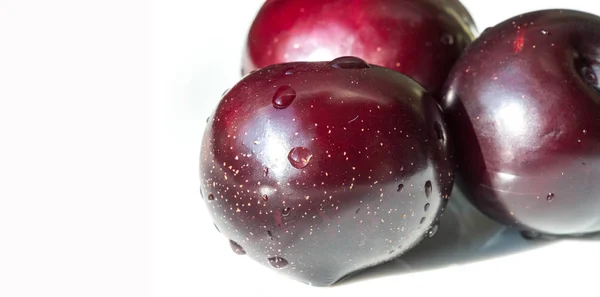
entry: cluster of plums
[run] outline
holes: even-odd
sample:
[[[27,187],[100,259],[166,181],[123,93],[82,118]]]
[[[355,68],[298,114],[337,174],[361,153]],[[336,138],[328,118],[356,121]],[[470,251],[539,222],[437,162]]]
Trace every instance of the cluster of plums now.
[[[522,14],[485,30],[479,37],[471,17],[458,0],[271,0],[265,2],[251,26],[244,55],[241,81],[225,93],[207,123],[201,149],[200,166],[201,192],[218,230],[229,239],[233,250],[301,281],[317,286],[328,286],[357,271],[398,257],[427,237],[433,236],[455,183],[479,210],[499,222],[531,233],[553,235],[574,235],[600,232],[600,17],[570,10],[546,10]]]

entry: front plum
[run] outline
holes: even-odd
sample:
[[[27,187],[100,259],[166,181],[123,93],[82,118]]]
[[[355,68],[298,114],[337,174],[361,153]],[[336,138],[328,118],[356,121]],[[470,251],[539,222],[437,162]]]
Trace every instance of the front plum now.
[[[207,125],[202,144],[200,169],[202,194],[216,226],[231,242],[233,250],[303,282],[318,286],[330,285],[354,272],[397,257],[437,230],[437,219],[445,206],[453,184],[452,164],[447,146],[447,137],[439,106],[417,83],[402,74],[372,65],[353,57],[344,57],[328,62],[301,62],[273,65],[259,70],[247,76],[225,94]]]

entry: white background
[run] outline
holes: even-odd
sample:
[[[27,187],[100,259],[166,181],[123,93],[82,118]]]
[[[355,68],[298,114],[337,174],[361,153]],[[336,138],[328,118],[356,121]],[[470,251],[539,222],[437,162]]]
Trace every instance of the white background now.
[[[262,0],[169,0],[149,2],[140,0],[68,1],[0,0],[0,296],[287,296],[362,296],[373,294],[435,296],[458,293],[464,296],[541,294],[547,296],[598,296],[599,241],[567,241],[534,247],[473,212],[462,224],[461,235],[478,232],[480,240],[469,239],[450,249],[451,258],[438,246],[424,270],[408,260],[397,261],[334,288],[313,288],[285,278],[264,267],[231,252],[226,241],[214,229],[198,193],[198,155],[205,120],[223,92],[239,79],[241,49],[249,26]],[[518,13],[545,8],[572,8],[600,14],[600,3],[588,0],[504,1],[463,0],[481,30]],[[476,262],[482,250],[495,255]],[[442,227],[437,237],[454,236]]]

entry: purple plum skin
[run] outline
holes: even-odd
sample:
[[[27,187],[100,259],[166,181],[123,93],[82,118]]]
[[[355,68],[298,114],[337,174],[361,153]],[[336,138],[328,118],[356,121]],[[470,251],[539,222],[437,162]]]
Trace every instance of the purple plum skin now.
[[[600,97],[598,79],[600,72],[600,17],[571,10],[546,10],[533,12],[515,17],[486,30],[465,52],[450,74],[441,104],[449,127],[449,131],[455,142],[459,176],[457,183],[480,210],[500,222],[526,231],[554,235],[570,235],[600,231]]]
[[[201,192],[216,227],[229,239],[234,250],[300,281],[317,286],[328,286],[355,272],[397,257],[421,241],[435,225],[446,204],[452,189],[454,176],[448,138],[439,105],[419,84],[406,76],[388,69],[371,65],[357,58],[343,57],[330,62],[298,62],[268,66],[246,76],[224,95],[207,124],[202,142],[200,164]]]

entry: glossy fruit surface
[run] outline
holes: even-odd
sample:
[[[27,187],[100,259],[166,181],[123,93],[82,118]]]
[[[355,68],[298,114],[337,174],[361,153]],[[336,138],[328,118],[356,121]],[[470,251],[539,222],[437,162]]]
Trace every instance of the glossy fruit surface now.
[[[453,168],[447,148],[447,137],[439,106],[416,82],[398,72],[371,65],[355,57],[343,57],[329,62],[302,62],[274,65],[259,70],[247,76],[225,94],[207,125],[202,143],[200,164],[201,192],[218,230],[230,240],[233,250],[302,281],[318,286],[330,285],[353,272],[391,259],[401,254],[435,231],[436,220],[445,205],[453,184]]]
[[[600,98],[598,78],[600,74],[600,18],[586,13],[564,10],[548,10],[529,13],[513,18],[485,31],[467,50],[451,73],[443,102],[443,106],[451,133],[457,145],[457,157],[465,191],[480,210],[501,222],[526,230],[549,234],[573,234],[600,231]]]
[[[383,66],[400,72],[409,76],[433,93],[437,93],[442,86],[452,66],[463,50],[474,38],[476,30],[470,15],[458,0],[276,0],[265,3],[254,20],[247,39],[242,72],[247,73],[255,69],[274,64],[295,61],[326,61],[342,56],[357,56],[372,64]]]

